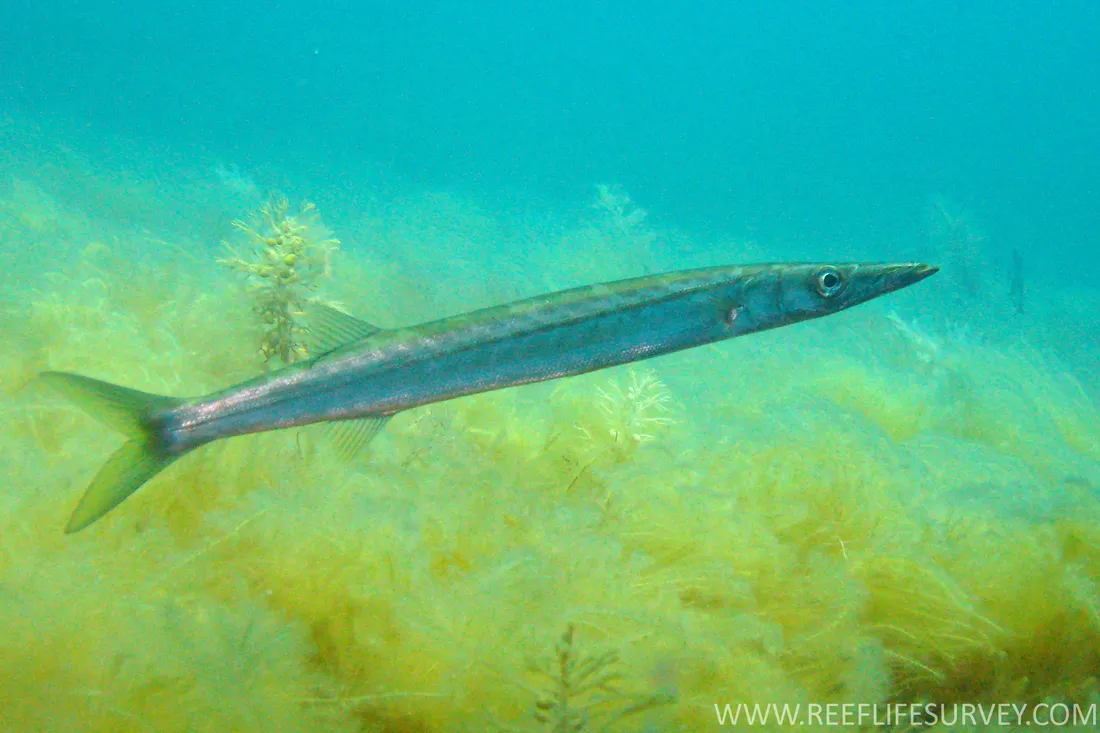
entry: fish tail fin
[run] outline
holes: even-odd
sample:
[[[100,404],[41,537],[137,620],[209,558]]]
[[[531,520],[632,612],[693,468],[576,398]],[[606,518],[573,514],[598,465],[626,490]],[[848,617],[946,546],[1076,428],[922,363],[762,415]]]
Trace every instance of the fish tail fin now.
[[[45,372],[40,378],[90,416],[128,436],[129,440],[111,456],[101,468],[80,500],[65,529],[65,533],[74,533],[89,526],[123,501],[147,481],[180,456],[167,451],[154,416],[156,412],[176,406],[182,400],[142,392],[74,374],[59,372]]]
[[[127,498],[146,482],[173,462],[178,456],[164,454],[157,451],[153,445],[136,440],[130,440],[115,452],[101,468],[83,495],[65,527],[65,534],[75,533],[91,525]]]

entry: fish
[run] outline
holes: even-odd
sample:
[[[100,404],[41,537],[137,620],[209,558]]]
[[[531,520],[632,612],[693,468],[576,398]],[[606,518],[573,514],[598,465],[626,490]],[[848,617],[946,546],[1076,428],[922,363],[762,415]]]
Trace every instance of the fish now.
[[[1012,253],[1012,272],[1010,282],[1010,290],[1009,295],[1015,309],[1017,315],[1025,315],[1025,278],[1023,257],[1018,249],[1014,249]]]
[[[393,415],[411,408],[478,393],[582,374],[826,316],[919,282],[939,270],[930,264],[906,263],[786,263],[698,268],[574,288],[407,327],[385,330],[329,306],[315,305],[309,314],[314,356],[213,393],[188,399],[151,394],[73,373],[49,371],[39,377],[86,413],[129,438],[97,472],[72,514],[64,531],[71,534],[92,525],[175,460],[206,444],[234,436],[329,422],[334,442],[341,454],[353,455],[371,440]]]

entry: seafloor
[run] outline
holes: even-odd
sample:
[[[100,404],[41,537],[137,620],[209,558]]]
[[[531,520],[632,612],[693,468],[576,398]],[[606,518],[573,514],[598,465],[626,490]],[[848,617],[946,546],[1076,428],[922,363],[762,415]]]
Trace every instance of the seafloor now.
[[[0,181],[0,334],[0,630],[0,715],[10,731],[702,731],[716,728],[715,703],[1100,702],[1100,291],[1029,280],[1024,314],[1008,296],[1010,275],[972,221],[943,202],[930,212],[927,236],[904,251],[944,266],[933,280],[839,316],[585,377],[462,399],[401,414],[355,461],[341,461],[308,429],[241,438],[212,445],[180,461],[91,529],[66,537],[61,530],[87,482],[121,440],[35,381],[42,369],[73,371],[156,393],[195,396],[262,372],[266,326],[255,312],[266,281],[224,262],[257,255],[258,244],[230,223],[253,216],[269,197],[249,176],[227,165],[90,155],[40,140],[4,148]],[[689,266],[778,258],[780,245],[682,232],[633,206],[620,189],[593,189],[592,201],[570,207],[531,200],[496,203],[457,192],[359,192],[283,179],[293,214],[305,199],[317,202],[308,235],[341,239],[314,292],[382,326],[407,324],[566,286]],[[889,243],[858,257],[893,258]]]

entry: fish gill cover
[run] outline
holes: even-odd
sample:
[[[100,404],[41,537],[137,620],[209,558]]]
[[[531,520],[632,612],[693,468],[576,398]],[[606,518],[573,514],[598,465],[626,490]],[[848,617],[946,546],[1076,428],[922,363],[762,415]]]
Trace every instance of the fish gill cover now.
[[[346,170],[307,145],[304,164],[241,164],[41,122],[50,107],[40,100],[0,120],[0,334],[0,731],[336,731],[383,733],[474,731],[702,731],[718,727],[715,704],[1100,703],[1100,292],[1089,260],[1063,278],[1039,246],[1011,259],[1004,210],[969,197],[921,199],[886,242],[806,244],[818,231],[684,226],[633,188],[591,175],[582,196],[488,194],[465,187],[340,177]],[[825,257],[842,252],[850,259],[919,258],[944,267],[934,280],[842,315],[587,376],[455,400],[399,414],[360,457],[341,461],[311,429],[234,438],[187,455],[82,535],[63,536],[64,521],[102,460],[122,442],[40,384],[40,371],[69,370],[155,393],[197,396],[305,355],[304,301],[321,298],[381,326],[404,325],[573,285],[705,264]],[[798,209],[800,221],[852,218],[863,200],[843,211]],[[288,84],[287,99],[305,100],[310,84]],[[154,63],[158,83],[180,84]],[[473,33],[460,15],[449,27]]]

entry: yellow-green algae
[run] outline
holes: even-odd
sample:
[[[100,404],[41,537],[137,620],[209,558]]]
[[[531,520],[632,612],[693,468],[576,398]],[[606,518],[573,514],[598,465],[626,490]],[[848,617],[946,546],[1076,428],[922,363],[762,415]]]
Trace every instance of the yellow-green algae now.
[[[219,263],[247,276],[256,314],[265,327],[259,349],[266,361],[275,355],[285,365],[308,357],[306,327],[300,323],[302,311],[323,281],[331,277],[332,258],[339,244],[338,240],[331,238],[321,222],[312,203],[303,203],[297,213],[291,214],[287,198],[277,198],[264,204],[254,217],[254,224],[234,219],[232,226],[244,234],[248,242],[248,252],[238,252],[230,245],[231,254]]]
[[[0,186],[4,262],[16,263],[22,242],[67,246],[70,256],[42,257],[19,283],[6,282],[2,313],[0,460],[6,480],[0,494],[0,706],[6,731],[561,731],[583,719],[586,696],[555,707],[564,686],[552,667],[567,635],[584,659],[607,660],[609,715],[592,715],[580,730],[700,732],[716,726],[713,704],[729,702],[1100,702],[1100,425],[1092,390],[1033,335],[980,337],[914,322],[912,313],[932,312],[951,282],[831,319],[618,370],[435,405],[398,416],[365,456],[350,466],[335,460],[304,431],[241,438],[208,447],[175,465],[89,532],[66,538],[60,528],[89,477],[119,441],[34,383],[39,369],[65,369],[165,394],[193,395],[251,376],[263,367],[255,346],[264,337],[242,283],[216,264],[217,251],[169,244],[176,230],[110,233],[111,224],[49,193],[49,178]],[[653,233],[603,227],[599,218],[520,231],[456,196],[427,196],[378,204],[341,239],[365,243],[346,246],[330,294],[381,325],[410,322],[491,302],[491,277],[520,293],[634,273],[636,262],[623,243],[635,234],[653,248]],[[478,252],[447,247],[464,237],[496,246],[540,238],[546,248],[529,253],[527,277],[502,260],[495,275],[479,270],[461,282],[490,282],[464,299],[433,294],[433,246],[458,270],[474,268]],[[1074,311],[1083,332],[1096,334],[1099,308]],[[1043,323],[1069,322],[1053,302]],[[588,241],[586,266],[568,256]],[[636,701],[650,702],[636,715],[618,715]]]

